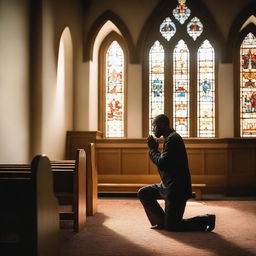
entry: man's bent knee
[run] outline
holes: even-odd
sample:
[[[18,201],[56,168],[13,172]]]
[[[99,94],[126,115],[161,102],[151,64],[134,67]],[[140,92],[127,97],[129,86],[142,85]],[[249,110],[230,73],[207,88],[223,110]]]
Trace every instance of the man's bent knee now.
[[[145,199],[149,197],[149,194],[146,188],[144,187],[143,187],[139,189],[137,193],[137,195],[139,199]]]

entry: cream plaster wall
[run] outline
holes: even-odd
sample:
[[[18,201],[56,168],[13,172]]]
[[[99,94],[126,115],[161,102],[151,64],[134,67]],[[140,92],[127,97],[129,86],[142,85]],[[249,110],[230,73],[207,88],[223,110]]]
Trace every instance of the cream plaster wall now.
[[[70,32],[68,28],[65,29],[60,40],[59,55],[58,62],[56,64],[54,42],[54,27],[52,10],[50,5],[46,2],[45,2],[43,10],[43,67],[42,71],[43,105],[42,128],[42,152],[48,155],[50,159],[65,159],[66,131],[73,129],[73,81],[72,77],[73,69],[73,50]],[[60,63],[62,61],[65,63]]]
[[[128,128],[127,137],[130,138],[141,138],[142,136],[142,65],[138,64],[129,64],[128,67],[128,91],[127,110],[128,108],[127,117],[127,126],[128,124],[127,130]]]
[[[29,71],[29,4],[27,0],[13,0],[11,1],[0,1],[0,87],[0,163],[13,163],[26,162],[30,161],[29,156]]]
[[[234,99],[233,76],[233,65],[231,64],[220,64],[219,67],[219,76],[218,99],[218,114],[217,112],[219,119],[219,138],[233,137],[234,135],[234,110],[233,112],[234,107]],[[239,104],[240,103],[235,103],[235,104]]]

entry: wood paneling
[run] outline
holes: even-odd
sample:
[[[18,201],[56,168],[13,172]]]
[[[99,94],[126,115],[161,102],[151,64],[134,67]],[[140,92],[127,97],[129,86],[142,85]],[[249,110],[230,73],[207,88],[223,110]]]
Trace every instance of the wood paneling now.
[[[121,162],[122,170],[122,174],[148,174],[148,169],[149,171],[148,164],[148,157],[147,152],[143,149],[123,149],[121,152],[121,157],[122,161]]]
[[[226,151],[222,150],[207,150],[204,155],[205,155],[205,175],[225,175],[227,172],[227,156]]]
[[[104,174],[121,174],[121,170],[120,165],[121,167],[120,156],[120,149],[100,149],[96,151],[97,157],[97,161],[98,171],[99,175]]]
[[[252,167],[253,159],[252,150],[244,150],[238,149],[240,150],[233,150],[231,151],[232,161],[232,171],[231,169],[232,174],[247,175],[251,173],[253,173]],[[254,167],[255,169],[255,166]]]
[[[202,183],[206,184],[206,192],[215,192],[220,193],[225,192],[230,193],[243,194],[240,192],[252,191],[256,191],[256,139],[246,138],[209,139],[195,138],[185,138],[184,141],[187,149],[190,171],[191,171],[192,183]],[[117,182],[124,183],[156,183],[160,181],[156,166],[150,160],[148,154],[148,150],[145,138],[135,139],[95,139],[97,159],[96,158],[99,174],[99,182],[113,183]],[[84,143],[78,140],[74,131],[74,140],[76,145],[80,145]],[[70,147],[69,153],[76,148],[69,139]],[[164,140],[160,139],[161,145]]]
[[[188,158],[190,171],[192,175],[196,175],[203,174],[204,163],[203,154],[201,150],[190,150],[186,153],[188,154]]]

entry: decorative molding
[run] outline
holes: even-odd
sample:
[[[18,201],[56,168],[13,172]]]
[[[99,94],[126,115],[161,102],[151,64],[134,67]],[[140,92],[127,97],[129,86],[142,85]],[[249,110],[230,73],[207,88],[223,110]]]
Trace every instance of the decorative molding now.
[[[84,39],[84,51],[83,49],[84,55],[84,61],[94,60],[93,59],[93,49],[94,43],[98,33],[102,27],[107,21],[111,21],[120,31],[129,50],[130,63],[137,63],[136,58],[135,51],[135,47],[130,33],[129,30],[123,21],[113,12],[109,10],[106,10],[102,15],[97,18],[91,27],[87,35]]]

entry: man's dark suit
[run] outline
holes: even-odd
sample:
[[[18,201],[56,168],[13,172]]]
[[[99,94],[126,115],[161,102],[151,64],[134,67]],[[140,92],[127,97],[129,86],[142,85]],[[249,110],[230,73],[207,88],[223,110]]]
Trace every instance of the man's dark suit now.
[[[141,188],[138,193],[139,198],[151,223],[152,226],[157,225],[168,230],[175,231],[202,231],[206,229],[207,223],[207,215],[186,219],[182,219],[186,204],[186,201],[192,196],[191,183],[191,179],[188,164],[187,154],[183,140],[179,134],[175,130],[171,129],[170,134],[166,137],[164,142],[163,151],[159,152],[157,148],[151,149],[149,153],[151,160],[158,168],[161,179],[161,183],[148,186]],[[165,212],[160,206],[157,201],[157,199],[165,199]]]

